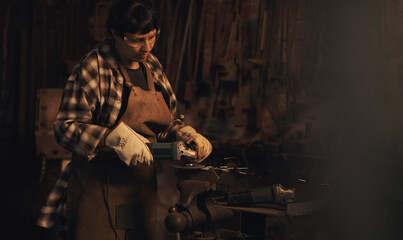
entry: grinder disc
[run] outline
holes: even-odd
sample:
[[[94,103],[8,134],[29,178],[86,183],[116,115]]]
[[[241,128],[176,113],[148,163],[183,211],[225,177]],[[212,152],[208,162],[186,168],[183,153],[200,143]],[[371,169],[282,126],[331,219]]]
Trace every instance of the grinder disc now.
[[[200,164],[194,163],[187,163],[183,165],[174,165],[174,168],[178,169],[189,170],[197,170],[205,168],[205,166]]]

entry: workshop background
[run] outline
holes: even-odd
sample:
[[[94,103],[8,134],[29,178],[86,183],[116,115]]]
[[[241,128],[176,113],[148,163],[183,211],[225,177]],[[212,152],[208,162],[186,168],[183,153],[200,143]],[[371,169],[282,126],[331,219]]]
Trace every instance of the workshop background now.
[[[215,150],[205,164],[248,167],[248,178],[232,173],[239,188],[277,183],[297,190],[297,201],[325,200],[325,207],[303,217],[265,218],[251,218],[251,224],[258,226],[257,221],[264,221],[266,239],[403,239],[403,176],[402,172],[403,140],[403,1],[395,0],[327,0],[175,0],[153,0],[161,22],[161,37],[156,44],[154,52],[160,60],[179,100],[179,110],[184,113],[186,121],[211,140]],[[38,94],[44,89],[62,88],[76,62],[88,51],[99,44],[109,34],[104,27],[110,1],[102,0],[35,0],[9,0],[0,2],[1,56],[0,81],[0,192],[1,204],[0,239],[40,239],[41,232],[34,225],[40,207],[60,171],[60,162],[38,152],[38,133],[45,127],[38,120]],[[227,173],[218,173],[222,179]]]

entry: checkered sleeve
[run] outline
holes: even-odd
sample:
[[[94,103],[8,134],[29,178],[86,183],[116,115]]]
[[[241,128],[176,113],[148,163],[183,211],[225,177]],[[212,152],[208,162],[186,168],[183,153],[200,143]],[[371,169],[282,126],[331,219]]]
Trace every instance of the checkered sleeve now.
[[[66,231],[66,205],[67,193],[68,179],[70,171],[70,165],[68,165],[61,174],[55,185],[51,191],[46,201],[45,205],[41,208],[39,216],[37,220],[37,225],[46,228],[52,229],[56,232],[61,232]]]
[[[99,74],[96,56],[90,56],[85,57],[74,69],[65,86],[61,103],[54,125],[55,136],[59,144],[66,149],[77,155],[91,160],[95,155],[95,149],[106,129],[106,128],[93,123],[93,116],[99,106],[100,99],[99,80]]]

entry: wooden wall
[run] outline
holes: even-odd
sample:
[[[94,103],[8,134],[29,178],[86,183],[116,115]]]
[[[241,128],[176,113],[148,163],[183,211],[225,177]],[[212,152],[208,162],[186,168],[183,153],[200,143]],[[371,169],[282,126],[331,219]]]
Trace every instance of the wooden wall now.
[[[235,156],[236,164],[246,164],[271,181],[279,181],[291,186],[299,185],[298,177],[315,183],[332,183],[336,201],[328,220],[327,234],[334,234],[342,239],[401,234],[401,211],[393,212],[393,207],[401,203],[402,195],[393,190],[403,182],[397,169],[401,169],[402,144],[403,48],[403,2],[398,0],[340,1],[304,0],[152,0],[160,17],[162,33],[154,52],[159,58],[179,100],[179,109],[186,115],[186,121],[209,138],[217,151],[211,159],[225,165],[225,158]],[[9,233],[21,225],[31,230],[34,219],[33,209],[40,189],[38,183],[41,161],[36,158],[34,138],[37,90],[43,88],[62,88],[72,68],[81,56],[94,47],[109,33],[103,28],[110,1],[104,0],[35,0],[9,0],[0,2],[1,49],[0,70],[0,159],[2,212],[0,231]],[[374,209],[381,209],[374,215],[378,218],[361,225],[363,217],[371,219]]]

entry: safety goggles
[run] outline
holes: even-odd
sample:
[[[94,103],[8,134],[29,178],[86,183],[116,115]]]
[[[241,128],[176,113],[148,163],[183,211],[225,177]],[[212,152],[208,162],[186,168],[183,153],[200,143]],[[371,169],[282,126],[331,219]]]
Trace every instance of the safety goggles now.
[[[134,48],[139,48],[143,46],[146,42],[146,40],[149,44],[153,44],[158,40],[160,33],[160,29],[158,29],[156,33],[148,37],[144,38],[129,38],[125,36],[123,38],[124,41],[130,46]]]

